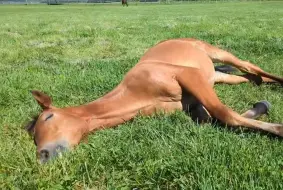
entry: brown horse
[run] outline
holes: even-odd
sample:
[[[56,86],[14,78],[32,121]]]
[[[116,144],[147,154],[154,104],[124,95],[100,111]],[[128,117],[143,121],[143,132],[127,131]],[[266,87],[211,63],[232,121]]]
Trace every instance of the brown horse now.
[[[122,5],[125,6],[125,5],[128,6],[127,0],[122,0]]]
[[[58,153],[76,146],[82,139],[86,135],[92,131],[116,126],[133,118],[139,114],[146,115],[151,115],[159,111],[166,113],[174,112],[176,110],[190,111],[197,119],[207,121],[207,118],[214,118],[225,124],[235,127],[243,126],[249,128],[266,131],[283,137],[283,125],[255,120],[256,117],[266,112],[267,108],[266,105],[263,111],[256,109],[250,110],[241,115],[237,113],[223,104],[219,99],[213,89],[214,83],[219,83],[236,84],[251,81],[258,78],[260,82],[276,82],[283,83],[283,78],[275,76],[264,71],[250,62],[241,60],[230,53],[213,46],[205,42],[194,39],[173,39],[161,42],[148,50],[139,61],[125,76],[119,85],[110,92],[98,99],[90,103],[74,107],[58,108],[52,105],[51,97],[39,91],[32,91],[32,95],[43,109],[42,113],[27,126],[30,133],[33,134],[35,143],[37,146],[37,153],[38,157],[42,163],[57,155]],[[247,74],[241,75],[233,75],[221,72],[215,70],[213,62],[221,62],[235,67]]]

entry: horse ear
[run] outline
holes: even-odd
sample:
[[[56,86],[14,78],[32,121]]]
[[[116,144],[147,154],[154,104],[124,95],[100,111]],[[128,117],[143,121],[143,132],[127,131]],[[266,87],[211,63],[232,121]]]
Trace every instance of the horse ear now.
[[[43,108],[41,109],[46,109],[51,108],[51,104],[52,102],[51,97],[50,97],[42,92],[36,90],[32,90],[31,92],[33,96],[41,107]]]

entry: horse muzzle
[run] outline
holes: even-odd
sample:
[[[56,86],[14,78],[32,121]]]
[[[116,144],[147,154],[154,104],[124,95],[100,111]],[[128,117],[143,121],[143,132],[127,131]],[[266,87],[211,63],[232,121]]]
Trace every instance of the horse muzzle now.
[[[42,147],[38,152],[38,159],[41,164],[43,164],[54,158],[58,157],[61,154],[69,149],[69,146],[67,141],[55,141],[57,142],[49,143],[47,144]]]

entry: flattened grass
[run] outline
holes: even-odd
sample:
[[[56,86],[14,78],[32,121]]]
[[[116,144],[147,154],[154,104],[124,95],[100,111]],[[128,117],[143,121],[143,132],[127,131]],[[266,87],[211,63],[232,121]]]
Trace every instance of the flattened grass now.
[[[119,6],[93,6],[79,5],[47,6],[42,5],[26,6],[0,6],[0,128],[0,189],[127,189],[138,187],[145,189],[180,189],[282,189],[282,179],[283,175],[282,140],[268,135],[254,132],[232,131],[214,124],[207,124],[201,127],[192,122],[184,113],[178,112],[170,116],[159,115],[151,117],[140,117],[117,128],[101,131],[89,136],[88,143],[79,145],[75,151],[67,153],[64,157],[42,166],[37,164],[35,158],[35,145],[22,127],[25,122],[40,110],[28,91],[32,89],[38,89],[46,92],[53,97],[54,105],[63,106],[77,105],[94,100],[109,91],[119,83],[125,74],[137,61],[146,49],[164,39],[184,37],[191,37],[201,39],[217,45],[232,52],[241,58],[252,61],[268,71],[283,77],[283,33],[283,2],[242,2],[240,3],[210,3],[200,4],[131,6],[127,8]],[[263,85],[258,87],[248,83],[234,86],[216,85],[217,93],[223,102],[239,112],[249,109],[253,103],[263,99],[270,101],[273,106],[268,117],[260,118],[266,121],[282,123],[283,106],[282,97],[282,87],[275,85]]]

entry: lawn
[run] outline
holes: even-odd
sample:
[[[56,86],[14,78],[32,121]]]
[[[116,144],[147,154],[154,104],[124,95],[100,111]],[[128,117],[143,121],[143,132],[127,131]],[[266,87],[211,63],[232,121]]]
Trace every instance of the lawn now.
[[[147,49],[162,40],[171,38],[190,37],[201,39],[230,51],[241,58],[252,61],[267,71],[283,76],[283,2],[257,2],[221,3],[198,3],[171,5],[130,5],[129,7],[101,5],[70,5],[54,6],[38,5],[0,6],[0,162],[0,189],[129,189],[133,188],[150,189],[283,189],[283,148],[282,139],[263,133],[241,130],[234,131],[216,124],[197,125],[186,114],[179,112],[166,116],[161,114],[150,117],[139,117],[116,128],[100,131],[88,137],[88,142],[80,144],[75,150],[45,165],[39,165],[36,160],[34,143],[22,126],[41,110],[28,91],[32,89],[42,90],[52,96],[54,105],[60,107],[82,104],[94,100],[112,89],[120,82],[124,75]],[[239,85],[216,85],[216,90],[221,100],[235,110],[241,113],[247,110],[257,101],[267,100],[273,105],[268,116],[263,116],[261,120],[272,122],[283,123],[283,91],[280,85],[264,85],[258,86],[248,83]]]

